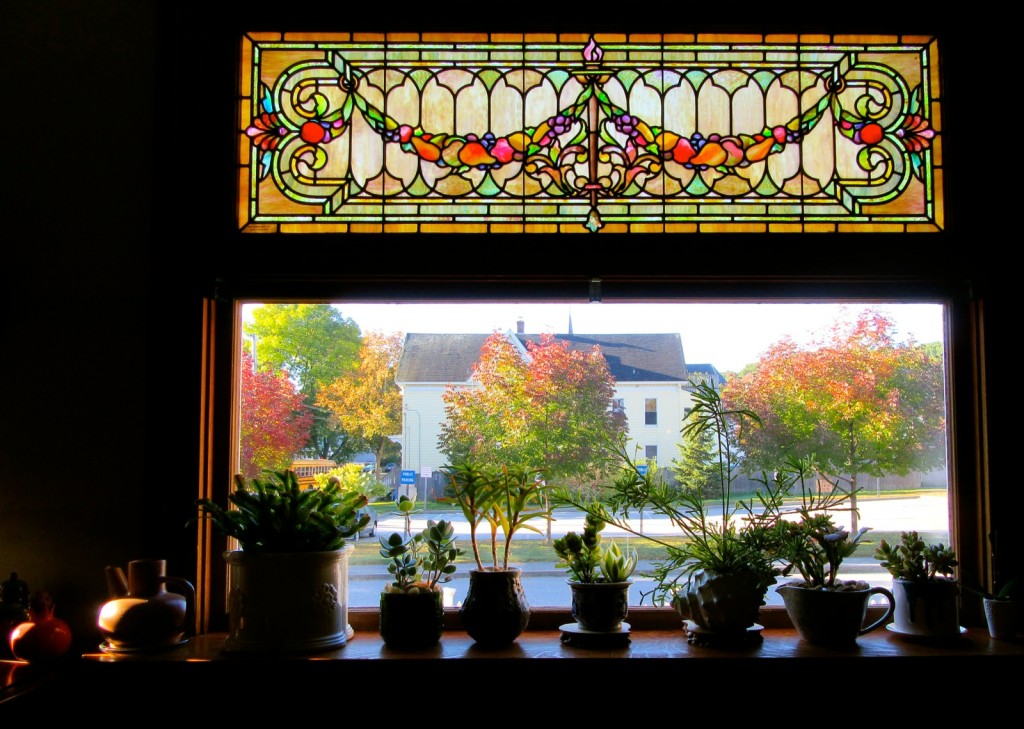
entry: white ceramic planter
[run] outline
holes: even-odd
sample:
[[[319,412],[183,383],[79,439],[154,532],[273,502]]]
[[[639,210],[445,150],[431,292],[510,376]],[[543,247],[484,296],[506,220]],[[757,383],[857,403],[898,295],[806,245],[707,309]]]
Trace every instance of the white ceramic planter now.
[[[895,599],[895,608],[892,625],[895,632],[910,636],[938,638],[948,638],[958,636],[962,633],[959,621],[959,586],[957,582],[950,580],[911,581],[899,579],[893,579],[892,593]]]
[[[325,552],[276,554],[247,553],[241,550],[226,552],[224,556],[229,568],[229,595],[228,600],[229,628],[224,647],[227,652],[278,652],[297,653],[319,651],[343,646],[354,633],[348,623],[348,560],[355,546],[347,545],[340,550]]]
[[[1017,633],[1017,605],[1009,600],[997,600],[989,598],[984,598],[984,608],[989,634],[993,639],[1002,640],[1011,640],[1015,638]]]

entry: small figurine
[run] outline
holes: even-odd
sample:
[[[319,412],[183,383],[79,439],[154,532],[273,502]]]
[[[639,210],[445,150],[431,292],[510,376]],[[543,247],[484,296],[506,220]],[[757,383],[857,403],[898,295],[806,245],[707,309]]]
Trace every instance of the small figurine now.
[[[44,590],[38,590],[31,595],[29,602],[29,620],[18,625],[9,635],[9,645],[12,653],[16,658],[30,662],[58,658],[68,652],[72,642],[72,634],[70,628],[66,622],[54,616],[54,604],[48,592]]]

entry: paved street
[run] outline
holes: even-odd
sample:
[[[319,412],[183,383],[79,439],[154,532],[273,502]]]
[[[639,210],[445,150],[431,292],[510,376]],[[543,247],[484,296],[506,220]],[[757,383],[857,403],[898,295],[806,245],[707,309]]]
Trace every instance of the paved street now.
[[[948,501],[946,495],[929,493],[924,495],[881,499],[861,498],[859,502],[859,526],[888,531],[915,530],[948,534]],[[553,559],[550,563],[534,563],[524,566],[524,588],[531,606],[569,606],[570,593],[564,572],[555,568]],[[380,591],[388,577],[383,566],[351,566],[350,571],[349,600],[352,607],[369,607],[378,605]],[[843,579],[861,579],[873,585],[889,587],[892,576],[872,559],[846,559],[840,573]],[[418,513],[412,520],[413,531],[423,529],[428,519],[448,518],[454,522],[457,533],[468,541],[468,525],[459,513]],[[552,534],[559,537],[569,531],[582,531],[583,519],[577,511],[557,510]],[[666,519],[647,513],[642,520],[643,533],[653,535],[678,535]],[[447,585],[455,591],[451,595],[452,604],[457,605],[468,589],[468,567],[464,561],[459,566],[454,580]],[[378,532],[385,533],[403,530],[403,519],[382,511],[379,515]],[[640,592],[648,590],[654,585],[652,580],[634,574],[634,584],[630,592],[631,605],[640,605]],[[840,511],[834,516],[835,523],[849,527],[849,514]],[[772,588],[767,596],[768,605],[782,605],[782,601]],[[602,533],[605,537],[624,535],[622,531],[609,526]],[[515,536],[516,540],[542,538],[524,530]],[[642,564],[638,572],[642,572],[647,565]],[[638,517],[635,522],[639,526],[641,522]]]

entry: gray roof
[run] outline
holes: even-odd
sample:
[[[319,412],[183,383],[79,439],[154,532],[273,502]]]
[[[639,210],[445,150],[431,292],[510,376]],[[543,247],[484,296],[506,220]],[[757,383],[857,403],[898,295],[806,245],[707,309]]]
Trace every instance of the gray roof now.
[[[608,362],[610,372],[617,382],[686,381],[688,376],[680,336],[672,333],[624,334],[574,334],[555,334],[556,340],[569,342],[571,349],[589,351],[594,345],[598,346]],[[465,382],[469,380],[473,366],[479,357],[481,348],[489,334],[449,334],[409,333],[406,338],[396,377],[399,383],[422,382]],[[527,341],[540,342],[541,334],[515,334],[524,345]]]
[[[725,383],[725,377],[712,364],[704,363],[698,364],[688,364],[689,379],[699,382],[710,382],[716,387],[721,388]]]

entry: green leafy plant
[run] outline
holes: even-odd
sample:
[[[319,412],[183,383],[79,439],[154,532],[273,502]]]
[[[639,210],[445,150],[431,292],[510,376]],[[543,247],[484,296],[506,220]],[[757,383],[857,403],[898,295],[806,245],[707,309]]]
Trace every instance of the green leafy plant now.
[[[540,530],[528,522],[550,517],[550,508],[543,499],[547,485],[539,470],[503,465],[497,468],[489,467],[468,459],[440,468],[441,472],[447,476],[451,490],[469,524],[472,550],[478,569],[485,570],[480,548],[480,527],[485,524],[490,536],[491,570],[508,570],[510,550],[513,538],[520,530],[525,529],[541,534]],[[499,543],[503,540],[503,547],[499,555]]]
[[[450,581],[456,569],[456,561],[465,551],[455,545],[456,537],[453,524],[445,520],[428,520],[427,525],[422,531],[412,535],[397,533],[379,537],[381,556],[388,560],[387,570],[395,579],[384,588],[388,592],[418,592],[422,590],[436,590],[439,585]]]
[[[411,536],[411,522],[412,514],[417,512],[416,506],[416,502],[403,493],[395,502],[397,511],[394,513],[402,517],[404,525],[404,533]]]
[[[788,526],[788,533],[783,539],[780,553],[789,563],[782,573],[788,575],[794,570],[799,572],[805,587],[834,589],[838,587],[837,578],[839,568],[845,558],[852,555],[869,528],[861,528],[852,537],[849,531],[833,524],[831,515],[817,514]]]
[[[1004,583],[1001,588],[993,591],[989,591],[981,588],[963,585],[963,588],[974,594],[986,599],[998,601],[1011,601],[1020,582],[1018,578],[1012,578]]]
[[[614,542],[606,549],[602,547],[600,533],[605,527],[605,521],[591,514],[586,514],[583,534],[571,530],[563,537],[554,540],[553,547],[560,560],[555,566],[565,568],[567,572],[577,583],[624,582],[631,576],[638,564],[638,557],[635,548],[627,557]]]
[[[785,461],[786,468],[776,473],[776,479],[790,479],[793,484],[781,484],[781,490],[790,494],[799,483],[800,500],[795,512],[797,519],[785,519],[780,522],[778,556],[787,563],[782,574],[787,576],[795,571],[801,575],[803,587],[835,589],[845,586],[842,582],[837,582],[838,572],[844,559],[853,555],[858,545],[871,528],[861,528],[853,535],[847,530],[834,524],[831,511],[841,508],[854,492],[842,489],[838,483],[828,483],[828,488],[823,488],[818,479],[814,478],[814,486],[809,486],[810,476],[817,472],[813,456],[804,458],[790,457]],[[853,587],[863,589],[865,582],[853,582]],[[786,507],[782,511],[794,514],[794,508]]]
[[[661,480],[654,469],[642,468],[629,454],[624,435],[604,443],[610,462],[617,468],[608,497],[602,502],[586,502],[566,489],[555,490],[554,502],[575,507],[596,518],[663,547],[667,555],[663,560],[655,561],[648,575],[656,582],[652,589],[641,593],[641,603],[649,597],[654,604],[670,604],[698,571],[707,570],[722,575],[750,573],[764,590],[774,583],[782,567],[777,564],[780,539],[784,532],[780,517],[789,482],[786,478],[764,479],[765,489],[749,502],[732,501],[732,487],[736,477],[737,459],[732,432],[733,428],[752,427],[760,423],[759,417],[750,410],[726,410],[717,390],[706,383],[691,382],[694,405],[682,432],[685,437],[697,437],[706,431],[712,434],[717,462],[717,498],[711,502],[702,488],[677,488]],[[632,524],[629,513],[650,509],[668,518],[687,540],[682,544],[672,544],[645,534]],[[714,501],[720,506],[720,515],[711,514]]]
[[[955,552],[941,543],[926,544],[916,531],[902,532],[900,543],[891,545],[884,539],[880,541],[874,555],[894,578],[914,582],[944,580],[953,580],[954,569],[958,564]]]
[[[370,520],[370,514],[360,514],[359,510],[368,503],[367,496],[358,492],[343,492],[337,480],[330,480],[324,488],[300,488],[295,471],[270,471],[268,479],[253,478],[248,483],[242,475],[234,476],[235,489],[229,496],[229,507],[224,507],[207,498],[195,501],[201,512],[200,518],[209,518],[220,532],[237,540],[245,552],[276,553],[332,551],[343,547],[347,539],[357,534]]]

